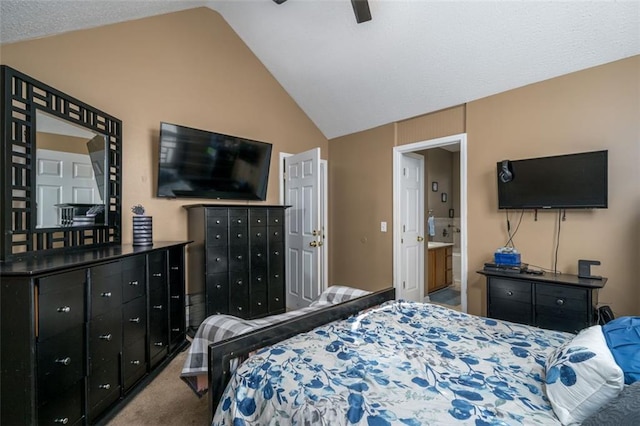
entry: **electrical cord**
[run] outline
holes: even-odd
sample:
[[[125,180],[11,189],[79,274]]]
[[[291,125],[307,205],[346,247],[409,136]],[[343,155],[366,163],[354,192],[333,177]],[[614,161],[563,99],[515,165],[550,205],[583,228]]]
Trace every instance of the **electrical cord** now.
[[[513,241],[513,239],[518,231],[519,228],[522,221],[523,216],[524,212],[524,209],[522,209],[515,231],[511,235],[511,226],[508,214],[508,209],[504,212],[506,213],[507,229],[508,234],[509,238],[505,244],[505,247],[508,247],[511,243],[511,248],[512,246],[515,250],[515,245]]]
[[[557,269],[558,255],[560,241],[561,223],[562,213],[561,215],[562,210],[558,209],[558,224],[556,238],[555,256],[554,259],[554,273],[557,273]]]

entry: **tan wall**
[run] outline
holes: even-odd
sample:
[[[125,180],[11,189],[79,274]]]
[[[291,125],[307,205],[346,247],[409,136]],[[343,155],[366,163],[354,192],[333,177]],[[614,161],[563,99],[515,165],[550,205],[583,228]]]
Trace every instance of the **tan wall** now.
[[[484,280],[474,273],[507,239],[504,212],[497,210],[496,162],[506,158],[514,159],[605,149],[609,150],[609,208],[582,211],[567,210],[566,221],[561,222],[560,245],[558,253],[558,269],[566,273],[577,273],[577,259],[599,259],[603,264],[592,270],[596,274],[610,278],[600,295],[600,302],[611,305],[616,314],[640,314],[639,256],[640,190],[640,55],[636,57],[589,69],[472,102],[467,105],[468,163],[469,298],[471,312],[484,312]],[[535,222],[533,212],[526,212],[514,241],[525,262],[551,269],[554,262],[557,212],[539,212]]]
[[[88,155],[87,144],[88,139],[79,137],[42,132],[36,132],[37,148],[40,149],[46,149],[65,152],[84,154]]]
[[[504,212],[497,209],[496,161],[506,158],[515,159],[603,149],[609,149],[609,209],[567,211],[567,221],[561,223],[558,269],[567,273],[577,273],[577,259],[597,259],[603,263],[592,271],[609,278],[607,285],[600,293],[600,303],[611,305],[617,315],[640,314],[639,253],[640,225],[640,56],[560,77],[475,101],[461,107],[397,123],[397,145],[465,132],[468,137],[468,311],[479,315],[486,312],[484,279],[475,273],[507,239]],[[379,239],[379,253],[389,253],[389,259],[372,258],[367,262],[350,263],[350,259],[362,259],[368,251],[366,244],[356,244],[363,233],[358,221],[367,221],[367,236],[379,232],[379,218],[370,221],[373,212],[386,209],[391,212],[392,190],[380,191],[378,185],[368,183],[361,175],[372,177],[371,166],[378,165],[376,182],[385,181],[391,186],[393,137],[390,125],[330,141],[329,163],[350,164],[349,173],[331,174],[332,225],[335,231],[330,245],[332,261],[341,263],[340,267],[331,269],[331,282],[350,283],[369,289],[392,280],[391,260],[392,238],[390,233]],[[535,222],[533,212],[526,212],[515,240],[525,262],[547,268],[553,266],[556,213],[542,211]],[[369,200],[366,205],[352,201],[351,197]],[[362,158],[376,158],[375,163],[363,162]],[[375,277],[375,285],[367,283],[367,277]],[[355,225],[345,227],[341,222]],[[343,213],[335,214],[336,207]]]
[[[278,159],[280,151],[295,153],[319,146],[323,152],[327,152],[327,140],[218,13],[206,8],[191,10],[40,39],[1,46],[1,62],[121,119],[123,124],[123,242],[131,241],[132,218],[128,207],[141,203],[154,218],[154,240],[185,240],[187,236],[187,215],[182,205],[212,201],[193,199],[155,199],[157,170],[159,125],[163,121],[274,143],[267,199],[267,203],[278,203]]]
[[[334,140],[330,143],[329,154],[329,221],[330,231],[329,254],[330,260],[329,285],[342,284],[369,290],[378,290],[393,285],[392,204],[392,158],[390,154],[393,147],[395,125],[387,125]],[[380,221],[387,221],[388,233],[380,232]]]
[[[351,285],[368,290],[376,290],[393,285],[393,175],[393,146],[432,139],[464,132],[464,106],[461,106],[400,122],[333,139],[329,143],[329,181],[330,239],[329,246],[330,259],[329,284]],[[380,221],[387,221],[387,234],[380,231]]]

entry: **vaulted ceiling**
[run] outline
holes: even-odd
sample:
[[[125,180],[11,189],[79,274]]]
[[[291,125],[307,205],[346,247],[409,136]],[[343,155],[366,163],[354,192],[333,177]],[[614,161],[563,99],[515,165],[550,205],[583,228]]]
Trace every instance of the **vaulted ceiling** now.
[[[350,0],[289,0],[281,4],[271,0],[213,0],[205,1],[149,0],[145,1],[95,0],[72,1],[68,0],[1,0],[0,5],[0,44],[9,43],[191,8],[205,6],[219,12],[327,138],[333,138],[449,107],[568,73],[640,54],[640,1],[476,1],[368,0],[372,20],[357,24]]]

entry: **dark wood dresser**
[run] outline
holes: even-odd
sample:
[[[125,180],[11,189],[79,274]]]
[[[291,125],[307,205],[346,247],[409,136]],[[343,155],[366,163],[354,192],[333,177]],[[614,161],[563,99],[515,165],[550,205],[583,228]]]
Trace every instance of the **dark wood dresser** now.
[[[159,372],[186,345],[185,296],[185,242],[157,242],[150,246],[113,245],[62,254],[44,255],[0,263],[0,311],[1,407],[0,423],[8,425],[62,424],[77,425],[104,423]]]
[[[505,320],[535,326],[542,328],[575,333],[596,323],[595,309],[598,302],[598,290],[604,286],[607,279],[589,279],[567,274],[557,274],[546,272],[542,275],[481,270],[477,273],[487,276],[487,317]]]
[[[254,318],[285,312],[285,255],[284,251],[285,217],[285,206],[251,206],[198,204],[184,206],[188,211],[188,237],[192,242],[188,249],[190,304],[190,328],[196,328],[205,317],[215,314],[228,314],[244,318]]]

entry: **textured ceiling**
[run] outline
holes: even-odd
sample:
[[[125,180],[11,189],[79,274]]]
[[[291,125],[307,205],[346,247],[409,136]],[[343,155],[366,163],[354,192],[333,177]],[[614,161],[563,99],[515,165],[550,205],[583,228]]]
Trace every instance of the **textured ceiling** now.
[[[220,13],[328,139],[449,107],[521,86],[627,57],[640,54],[640,1],[481,1],[369,0],[372,21],[356,24],[350,0],[289,0],[279,6],[271,0],[150,1],[72,0],[22,1],[0,0],[0,43],[7,43],[206,5]]]

